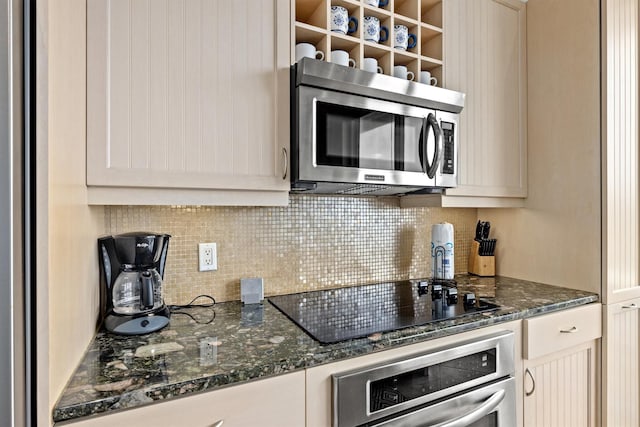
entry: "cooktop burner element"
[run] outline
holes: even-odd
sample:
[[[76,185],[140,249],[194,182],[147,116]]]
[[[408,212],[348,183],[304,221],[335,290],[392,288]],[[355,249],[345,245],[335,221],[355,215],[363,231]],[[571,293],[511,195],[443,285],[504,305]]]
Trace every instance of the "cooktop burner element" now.
[[[422,325],[435,321],[498,309],[497,305],[478,299],[472,293],[458,294],[458,289],[447,285],[426,283],[428,281],[400,281],[395,282],[367,285],[270,297],[269,301],[313,338],[322,343],[333,343],[350,339],[364,337],[377,332],[384,332],[414,326]]]

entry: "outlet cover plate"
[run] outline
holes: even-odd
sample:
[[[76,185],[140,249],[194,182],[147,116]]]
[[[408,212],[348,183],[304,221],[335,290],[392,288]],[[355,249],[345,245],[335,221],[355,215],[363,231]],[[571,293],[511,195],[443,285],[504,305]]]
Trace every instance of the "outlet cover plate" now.
[[[206,337],[200,340],[200,366],[214,366],[217,362],[217,346],[220,344],[216,337]]]
[[[201,243],[198,245],[199,261],[199,272],[217,270],[217,247],[216,243]]]

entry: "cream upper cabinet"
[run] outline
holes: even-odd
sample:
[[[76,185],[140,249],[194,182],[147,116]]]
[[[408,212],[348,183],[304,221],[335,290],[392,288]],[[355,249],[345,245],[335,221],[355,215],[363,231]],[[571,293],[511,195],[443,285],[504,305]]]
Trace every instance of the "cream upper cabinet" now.
[[[592,304],[582,307],[523,320],[524,350],[524,427],[548,426],[579,427],[597,425],[597,383],[596,379],[597,351],[598,339],[602,336],[601,315],[602,306],[598,304]]]
[[[289,185],[288,168],[289,128],[290,0],[242,0],[224,1],[190,0],[155,1],[151,0],[89,0],[87,14],[87,179],[90,204],[287,204]]]
[[[465,106],[460,117],[459,184],[458,188],[446,191],[446,195],[488,197],[523,197],[527,196],[526,139],[527,126],[526,93],[526,4],[518,0],[451,0],[443,2],[444,64],[444,83],[447,88],[466,93]]]
[[[527,138],[526,53],[526,4],[518,0],[448,0],[443,2],[443,61],[444,87],[466,93],[465,106],[460,117],[460,145],[458,163],[458,188],[448,189],[440,201],[442,206],[496,207],[507,206],[521,206],[527,194]]]
[[[149,426],[158,427],[174,427],[178,426],[199,427],[240,427],[257,426],[264,427],[305,426],[305,374],[303,370],[294,373],[232,386],[215,391],[202,393],[189,397],[174,399],[124,411],[118,411],[105,416],[98,416],[67,424],[74,427]]]

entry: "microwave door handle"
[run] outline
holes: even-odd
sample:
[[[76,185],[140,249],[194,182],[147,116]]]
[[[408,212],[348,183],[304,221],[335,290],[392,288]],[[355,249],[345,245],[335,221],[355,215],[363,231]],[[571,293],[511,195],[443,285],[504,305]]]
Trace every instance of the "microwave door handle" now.
[[[431,163],[428,163],[428,168],[426,172],[429,178],[433,179],[435,176],[442,159],[443,145],[443,133],[434,114],[430,112],[426,120],[428,123],[427,130],[424,134],[423,150],[424,150],[426,156],[427,143],[428,129],[429,125],[433,130],[436,141],[433,159]]]
[[[419,138],[419,142],[420,146],[418,152],[419,150],[419,159],[421,168],[426,175],[430,166],[427,162],[429,161],[426,159],[427,149],[428,123],[426,117],[423,117],[421,130]]]

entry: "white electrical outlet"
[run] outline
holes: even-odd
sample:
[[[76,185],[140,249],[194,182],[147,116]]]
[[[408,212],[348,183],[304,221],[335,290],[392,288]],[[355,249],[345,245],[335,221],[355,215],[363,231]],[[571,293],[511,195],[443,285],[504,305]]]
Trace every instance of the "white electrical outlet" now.
[[[198,245],[199,253],[199,271],[208,271],[217,270],[217,250],[216,243],[201,243]]]
[[[217,347],[220,343],[218,341],[216,337],[207,337],[200,340],[200,366],[214,366],[217,362]]]

